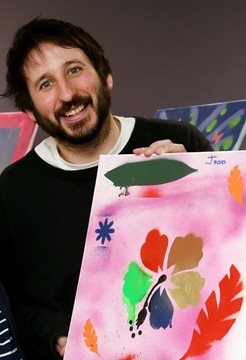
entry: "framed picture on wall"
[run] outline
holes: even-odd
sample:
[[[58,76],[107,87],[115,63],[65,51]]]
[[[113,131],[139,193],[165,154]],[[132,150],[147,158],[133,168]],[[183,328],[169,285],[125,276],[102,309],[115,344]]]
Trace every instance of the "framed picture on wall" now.
[[[162,119],[176,119],[182,121],[188,122],[199,128],[204,135],[209,140],[215,151],[222,151],[246,149],[246,100],[238,100],[236,101],[222,102],[220,103],[204,104],[172,108],[160,109],[155,112],[155,117]]]
[[[16,161],[22,157],[31,149],[38,126],[35,122],[28,118],[27,114],[20,112],[8,112],[4,113],[0,113],[0,173],[8,165]]]

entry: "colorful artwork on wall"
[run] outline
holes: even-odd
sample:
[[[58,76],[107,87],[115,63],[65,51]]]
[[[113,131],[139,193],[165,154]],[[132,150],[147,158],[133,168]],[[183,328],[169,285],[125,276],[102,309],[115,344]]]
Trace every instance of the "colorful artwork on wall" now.
[[[198,127],[201,131],[208,139],[213,147],[215,151],[224,150],[222,151],[243,149],[241,146],[246,137],[246,100],[238,100],[240,101],[235,101],[211,104],[207,104],[183,107],[170,108],[157,110],[155,117],[162,119],[177,119],[188,122]]]
[[[27,115],[21,112],[12,112],[10,113],[0,113],[0,173],[8,165],[13,162],[19,159],[27,153],[30,149],[32,145],[37,128],[37,125],[31,120],[27,116]]]
[[[86,243],[65,355],[65,360],[93,359],[112,360],[183,360],[187,359],[216,360],[245,360],[246,350],[246,308],[245,295],[246,273],[245,248],[246,234],[246,151],[169,154],[158,157],[145,158],[132,155],[110,156],[101,156],[99,166]]]

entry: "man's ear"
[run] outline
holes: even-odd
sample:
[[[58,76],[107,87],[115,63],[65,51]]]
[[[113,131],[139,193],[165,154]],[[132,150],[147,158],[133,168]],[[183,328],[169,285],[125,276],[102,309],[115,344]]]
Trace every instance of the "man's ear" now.
[[[108,89],[111,91],[113,87],[113,79],[112,74],[108,74],[107,79],[106,80]]]
[[[25,112],[29,118],[35,122],[37,121],[33,113],[33,112],[27,110],[26,112],[25,110]]]

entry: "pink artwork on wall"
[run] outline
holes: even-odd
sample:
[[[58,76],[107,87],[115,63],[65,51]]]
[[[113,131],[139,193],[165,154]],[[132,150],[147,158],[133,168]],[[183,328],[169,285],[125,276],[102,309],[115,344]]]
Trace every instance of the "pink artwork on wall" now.
[[[246,305],[245,300],[246,266],[245,256],[246,233],[246,151],[220,152],[169,154],[147,158],[132,155],[110,156],[101,156],[89,224],[85,249],[65,354],[65,360],[91,359],[114,360],[183,360],[188,359],[215,360],[246,360]]]
[[[37,130],[37,126],[35,122],[28,118],[27,114],[20,112],[8,112],[4,113],[0,113],[0,173],[8,165],[13,162],[19,159],[27,153],[31,148]]]

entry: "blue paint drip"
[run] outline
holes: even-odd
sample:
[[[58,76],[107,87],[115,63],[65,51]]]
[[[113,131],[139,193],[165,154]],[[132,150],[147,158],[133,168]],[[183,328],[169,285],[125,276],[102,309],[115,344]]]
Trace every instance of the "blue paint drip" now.
[[[167,294],[165,288],[162,293],[161,295],[160,292],[160,288],[158,288],[155,292],[151,298],[148,309],[150,313],[150,323],[152,328],[155,329],[160,329],[161,327],[165,329],[169,326],[171,329],[172,325],[172,320],[174,309],[172,304]]]
[[[97,246],[97,250],[103,252],[107,251],[109,248],[106,246]]]

